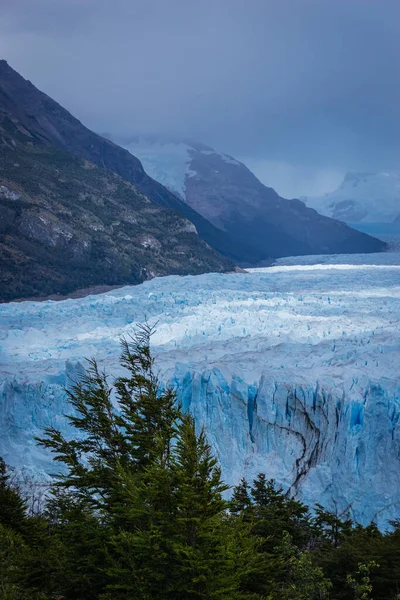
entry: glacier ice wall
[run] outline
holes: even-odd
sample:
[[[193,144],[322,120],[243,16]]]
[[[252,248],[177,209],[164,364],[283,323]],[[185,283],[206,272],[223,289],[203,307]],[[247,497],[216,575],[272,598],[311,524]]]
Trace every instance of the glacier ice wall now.
[[[68,411],[63,388],[78,375],[86,357],[95,356],[113,374],[118,373],[118,340],[146,318],[159,324],[152,342],[161,379],[174,385],[185,407],[194,414],[198,426],[204,425],[209,439],[221,463],[225,479],[232,485],[243,475],[250,478],[262,471],[311,505],[319,502],[340,513],[348,513],[364,524],[374,519],[380,526],[400,515],[400,255],[386,255],[325,259],[319,265],[302,258],[303,265],[284,264],[243,274],[169,277],[83,299],[38,303],[29,302],[0,305],[0,452],[9,464],[38,475],[55,471],[48,454],[36,446],[33,438],[49,423],[67,431],[64,413]]]
[[[250,479],[262,470],[311,506],[318,502],[341,514],[349,513],[357,522],[368,523],[373,519],[381,526],[400,515],[400,431],[398,424],[400,413],[400,386],[393,387],[390,381],[382,380],[380,384],[355,380],[343,388],[298,383],[292,385],[269,376],[261,378],[257,385],[248,385],[240,378],[234,376],[229,384],[218,370],[208,372],[187,374],[180,381],[180,394],[195,416],[198,423],[204,424],[215,451],[224,469],[224,476],[229,483],[235,483],[243,475]]]

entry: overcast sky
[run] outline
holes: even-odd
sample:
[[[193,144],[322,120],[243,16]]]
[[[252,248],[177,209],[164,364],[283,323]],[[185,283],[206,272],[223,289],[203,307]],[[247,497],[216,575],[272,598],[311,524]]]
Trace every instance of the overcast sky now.
[[[346,170],[398,170],[400,162],[400,0],[0,0],[0,53],[15,69],[97,131],[119,134],[144,133],[192,137],[246,161],[264,181],[286,196],[320,193],[335,188]]]

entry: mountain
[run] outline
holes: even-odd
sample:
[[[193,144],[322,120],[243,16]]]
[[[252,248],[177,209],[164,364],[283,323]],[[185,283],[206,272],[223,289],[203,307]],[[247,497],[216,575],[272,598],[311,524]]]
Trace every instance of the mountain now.
[[[146,174],[139,160],[126,150],[88,129],[78,120],[51,98],[37,89],[32,83],[26,80],[10,67],[6,61],[0,59],[0,107],[18,120],[19,125],[28,130],[35,140],[46,146],[54,147],[66,150],[101,167],[109,169],[135,186],[136,190],[147,196],[153,204],[171,209],[191,221],[195,226],[199,236],[217,251],[236,262],[244,259],[249,262],[257,262],[261,256],[251,246],[247,246],[246,241],[240,242],[219,230],[174,194]]]
[[[303,198],[307,205],[325,215],[351,223],[369,222],[374,223],[392,222],[400,219],[400,175],[393,172],[383,172],[379,173],[347,173],[341,185],[336,190],[319,197],[309,197]]]
[[[385,243],[352,229],[342,222],[322,216],[299,200],[282,199],[273,189],[263,185],[245,165],[227,154],[216,152],[213,148],[191,141],[160,140],[152,138],[135,137],[124,141],[119,140],[132,154],[140,159],[149,174],[178,195],[193,209],[213,224],[240,242],[251,245],[259,254],[260,258],[311,254],[376,252],[384,249]]]
[[[63,243],[43,250],[43,239],[26,238],[27,227],[20,228],[21,213],[8,206],[2,241],[3,284],[0,299],[67,291],[79,285],[111,284],[140,281],[150,274],[193,273],[234,268],[230,261],[243,265],[256,265],[282,255],[349,252],[370,252],[382,250],[386,244],[367,235],[354,231],[342,223],[321,216],[298,200],[291,201],[280,198],[273,190],[262,185],[244,165],[203,145],[186,143],[187,161],[194,176],[184,176],[185,198],[179,197],[180,190],[173,186],[171,191],[146,173],[139,159],[126,149],[91,131],[61,106],[22,77],[4,61],[0,61],[0,109],[2,113],[2,177],[6,196],[15,193],[28,205],[39,202],[48,211],[46,229],[54,216],[62,223],[55,228],[77,227],[74,239],[86,239],[90,232],[71,220],[71,206],[86,208],[105,224],[105,246],[111,245],[114,258],[126,253],[126,249],[115,246],[122,235],[127,243],[131,232],[137,240],[155,227],[153,222],[141,222],[140,231],[128,230],[126,223],[120,236],[114,234],[118,211],[123,210],[126,185],[133,184],[130,190],[137,200],[140,194],[151,200],[146,219],[152,214],[161,221],[170,219],[170,236],[159,222],[157,243],[147,247],[148,259],[145,263],[135,247],[117,268],[118,258],[96,261],[96,240],[101,234],[89,235],[91,251],[78,259]],[[116,175],[126,182],[122,197],[118,191],[112,200],[120,206],[107,219],[99,205],[109,209],[106,191],[114,188]],[[191,242],[184,246],[176,241],[175,230],[191,227],[185,219],[194,225],[200,238],[227,259],[222,258],[199,240],[194,231],[185,233]],[[86,169],[83,180],[69,161],[75,159],[95,165],[99,168],[97,183],[93,181],[94,170]],[[82,199],[89,197],[99,199],[96,207],[86,207]],[[174,211],[174,217],[155,210],[157,206]],[[71,176],[74,180],[74,195],[67,191]],[[37,182],[37,174],[45,171],[46,181]],[[55,151],[62,152],[68,165],[64,173],[63,158]],[[28,186],[40,183],[34,195]],[[105,187],[100,180],[103,176],[111,179]],[[14,164],[26,164],[29,168],[13,168]],[[2,203],[14,202],[2,194]],[[86,188],[91,186],[95,188],[91,194]],[[31,205],[28,221],[34,212]],[[27,229],[39,231],[35,225]],[[20,153],[18,161],[11,158]],[[177,255],[171,250],[175,243]],[[62,207],[54,206],[58,199]],[[58,178],[54,169],[61,170]],[[153,259],[156,253],[162,258]]]
[[[209,271],[224,271],[233,269],[233,264],[201,240],[194,225],[184,217],[154,204],[130,183],[111,170],[89,160],[89,155],[73,153],[73,144],[55,144],[54,140],[76,139],[67,135],[68,126],[56,128],[50,119],[55,110],[59,118],[74,122],[73,118],[51,100],[44,100],[41,114],[23,92],[14,94],[9,82],[9,74],[15,79],[13,71],[2,61],[0,70],[0,301],[6,301],[23,297],[63,294],[84,287],[137,283],[156,275],[179,274],[197,274]],[[144,173],[140,163],[127,152],[104,140],[104,148],[114,148],[117,155],[120,151],[139,173]],[[154,182],[154,189],[163,194],[164,187]],[[35,88],[23,80],[23,86],[32,87],[35,98]],[[79,138],[79,126],[75,135]]]

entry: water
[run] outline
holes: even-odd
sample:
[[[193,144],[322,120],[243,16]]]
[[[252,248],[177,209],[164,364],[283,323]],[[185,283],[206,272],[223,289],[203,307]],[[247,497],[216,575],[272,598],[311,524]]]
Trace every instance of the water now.
[[[384,241],[388,244],[388,251],[398,251],[400,248],[400,222],[393,222],[373,223],[363,222],[361,223],[348,223],[349,226],[361,232],[371,235]]]

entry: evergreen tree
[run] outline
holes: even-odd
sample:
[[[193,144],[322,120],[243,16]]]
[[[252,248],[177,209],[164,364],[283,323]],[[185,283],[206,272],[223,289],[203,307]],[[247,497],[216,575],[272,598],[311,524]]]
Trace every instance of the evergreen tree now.
[[[342,540],[350,533],[353,525],[352,521],[348,519],[344,521],[332,512],[326,510],[318,503],[315,510],[314,525],[319,533],[322,533],[323,537],[335,548],[337,548]]]
[[[233,493],[229,505],[229,509],[232,514],[237,515],[244,515],[244,513],[249,513],[252,505],[252,500],[249,491],[250,488],[245,478],[242,478],[239,484],[234,487]]]
[[[78,435],[67,441],[56,429],[49,429],[39,443],[55,452],[55,459],[64,463],[67,472],[60,476],[58,486],[69,494],[54,494],[52,506],[61,513],[58,519],[59,535],[70,544],[78,556],[86,549],[91,557],[86,577],[81,573],[82,589],[74,588],[72,575],[65,596],[71,599],[75,595],[91,599],[90,584],[99,568],[98,584],[93,584],[94,593],[115,599],[218,598],[235,587],[236,576],[233,572],[225,521],[226,504],[221,495],[228,488],[221,482],[220,470],[202,431],[197,437],[192,417],[182,414],[173,391],[161,389],[154,372],[154,364],[149,345],[151,329],[143,327],[133,341],[122,343],[122,363],[129,375],[117,379],[112,389],[108,384],[106,374],[101,372],[94,361],[90,362],[88,371],[72,389],[68,396],[76,413],[68,418]],[[112,400],[113,389],[116,393],[117,405]],[[72,554],[67,551],[68,563]]]
[[[80,597],[90,598],[105,589],[112,589],[113,597],[146,598],[155,596],[162,589],[161,578],[169,574],[170,552],[165,550],[169,543],[171,518],[169,498],[172,492],[171,471],[171,444],[177,430],[177,421],[181,414],[172,390],[161,390],[153,369],[154,362],[150,352],[151,327],[139,328],[137,336],[129,342],[123,341],[121,363],[127,370],[127,376],[118,378],[113,387],[109,386],[106,374],[99,369],[95,361],[90,361],[88,370],[67,394],[75,413],[68,417],[77,434],[72,440],[66,440],[57,429],[49,428],[38,442],[55,453],[55,459],[63,463],[67,473],[61,473],[56,487],[67,490],[67,494],[54,492],[51,507],[56,518],[59,535],[73,550],[66,553],[72,570],[75,551],[76,559],[86,551],[90,558],[81,562],[86,574],[77,566],[76,572],[80,577],[70,577],[67,597],[75,598],[78,592],[72,581],[81,582]],[[115,391],[117,403],[111,397]]]
[[[48,536],[46,520],[40,516],[31,516],[27,514],[27,503],[18,487],[11,483],[11,478],[7,471],[4,461],[0,458],[0,589],[2,594],[1,599],[28,598],[46,598],[49,589],[50,573],[50,562],[51,550],[57,541]]]
[[[9,527],[0,524],[0,600],[28,600],[29,596],[29,592],[23,584],[21,569],[21,564],[26,551],[25,543],[21,535],[15,532]]]
[[[116,505],[113,517],[113,533],[110,539],[106,571],[109,578],[107,588],[109,592],[105,597],[113,600],[134,598],[138,600],[151,598],[160,599],[168,598],[170,589],[173,584],[173,572],[175,560],[173,552],[173,539],[176,532],[175,512],[173,503],[174,483],[170,460],[166,461],[161,452],[159,457],[140,474],[136,473],[120,472],[121,485],[124,491],[122,497],[123,501]]]
[[[57,487],[73,490],[74,496],[77,501],[88,504],[93,509],[107,511],[113,500],[113,495],[116,490],[116,474],[120,463],[126,461],[128,447],[123,432],[117,427],[117,415],[111,399],[112,388],[108,385],[106,373],[100,371],[95,361],[90,360],[88,369],[66,394],[75,413],[66,417],[77,433],[75,439],[67,440],[57,429],[50,427],[45,429],[45,437],[37,440],[39,444],[52,451],[54,460],[63,464],[64,468],[58,475]]]
[[[24,533],[28,526],[29,521],[26,514],[27,504],[16,487],[11,485],[10,479],[5,462],[1,457],[0,459],[0,524],[9,529],[17,533]]]
[[[276,490],[274,480],[267,480],[265,473],[259,473],[253,483],[251,490],[251,496],[256,506],[261,508],[269,506],[273,503],[277,505],[282,505],[284,500],[281,488]]]
[[[176,583],[171,598],[196,600],[220,598],[234,590],[233,572],[228,550],[224,524],[224,514],[227,504],[221,496],[229,487],[222,483],[220,470],[207,442],[204,430],[196,435],[193,417],[186,413],[182,418],[178,434],[175,452],[175,463],[174,467],[176,480],[175,506],[176,510],[176,533],[174,541],[174,551],[177,558],[176,571]]]
[[[49,574],[47,589],[51,590],[53,595],[62,597],[69,600],[78,599],[95,600],[104,592],[107,582],[104,572],[106,561],[106,549],[110,533],[110,528],[104,520],[83,501],[67,490],[56,488],[46,507],[45,516],[47,523],[49,538],[52,542],[51,546],[45,549],[44,555],[47,560],[47,570]]]
[[[171,453],[171,442],[176,433],[177,422],[181,415],[181,411],[177,403],[176,394],[169,388],[162,390],[157,377],[154,372],[154,360],[150,351],[150,338],[154,331],[150,326],[139,326],[136,336],[130,342],[122,340],[122,347],[121,364],[128,370],[128,377],[121,377],[116,380],[115,386],[117,393],[118,402],[121,412],[117,420],[118,425],[124,433],[125,448],[136,470],[144,469],[160,458],[160,453],[167,461]]]
[[[27,524],[26,507],[26,503],[16,488],[11,485],[9,476],[4,460],[0,457],[0,596],[1,600],[24,600],[27,596],[27,590],[23,588],[21,569],[26,552],[26,544],[24,536],[28,529]]]
[[[262,547],[264,551],[272,551],[274,547],[279,545],[281,538],[282,532],[288,532],[296,545],[301,546],[305,544],[311,532],[311,524],[307,507],[300,502],[284,494],[282,488],[277,488],[273,479],[267,480],[264,474],[260,473],[254,481],[251,490],[251,495],[253,499],[254,513],[254,533],[265,540]]]
[[[96,361],[90,359],[87,371],[67,392],[74,414],[66,417],[77,432],[76,439],[68,440],[55,428],[46,428],[44,438],[38,439],[38,443],[51,450],[55,460],[64,464],[68,473],[59,475],[59,486],[74,490],[75,495],[94,508],[108,512],[117,500],[121,489],[121,473],[143,472],[160,453],[169,456],[171,442],[180,413],[174,393],[169,389],[161,392],[153,368],[153,359],[150,353],[150,337],[153,330],[147,325],[139,328],[137,336],[129,342],[122,340],[121,364],[128,370],[128,376],[117,378],[113,389],[108,383],[107,375],[99,369]],[[111,398],[115,388],[117,407]]]

